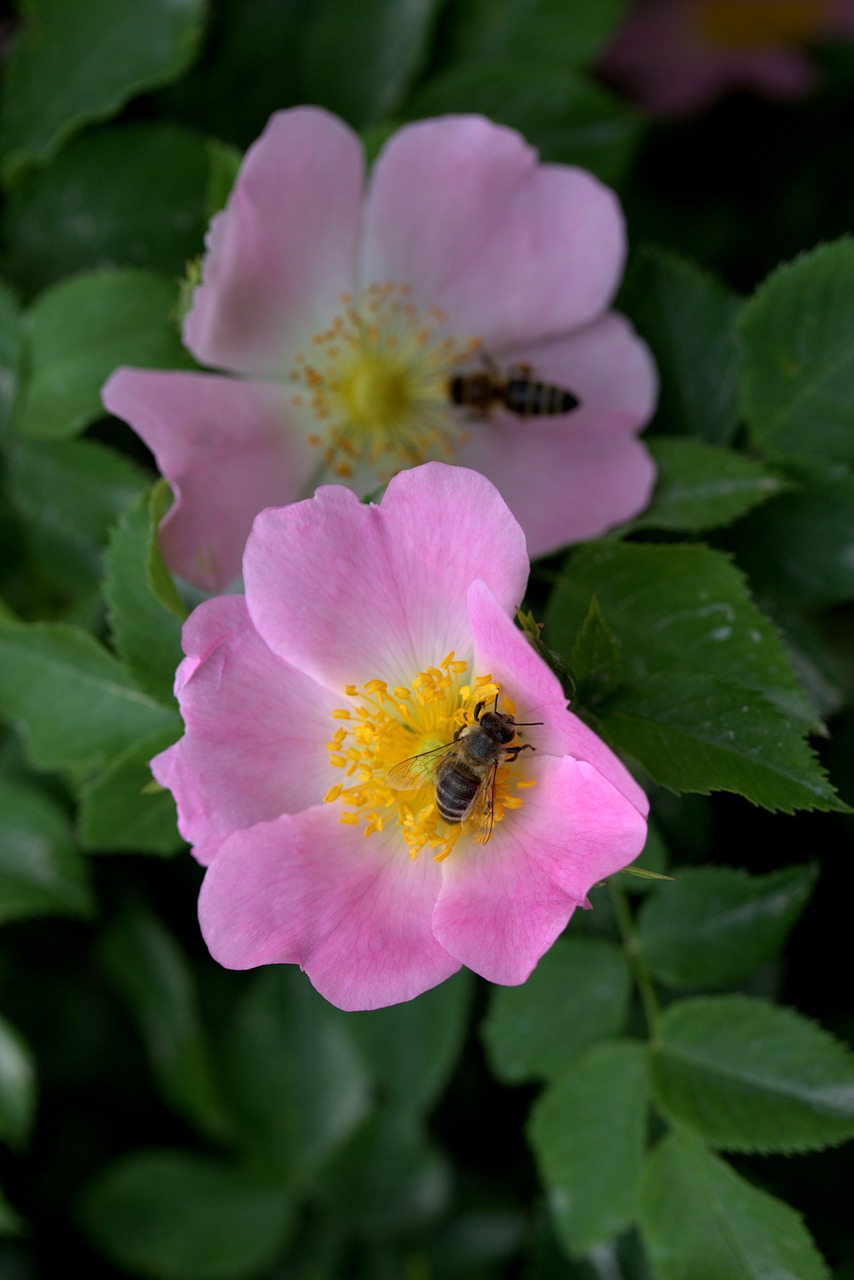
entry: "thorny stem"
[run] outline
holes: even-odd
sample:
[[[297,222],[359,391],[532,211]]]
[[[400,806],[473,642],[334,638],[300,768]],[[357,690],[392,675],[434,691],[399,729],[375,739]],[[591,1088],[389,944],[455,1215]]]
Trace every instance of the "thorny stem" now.
[[[626,893],[621,885],[614,878],[608,883],[615,915],[622,941],[623,948],[630,966],[642,1002],[651,1040],[656,1040],[660,1015],[660,1011],[652,980],[640,953],[639,943]]]

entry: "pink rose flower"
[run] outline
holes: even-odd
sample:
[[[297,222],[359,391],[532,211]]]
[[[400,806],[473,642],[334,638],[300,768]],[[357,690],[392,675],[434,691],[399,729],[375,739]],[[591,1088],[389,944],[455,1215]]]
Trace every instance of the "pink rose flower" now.
[[[645,507],[654,479],[653,463],[636,436],[653,409],[656,379],[648,351],[621,315],[606,311],[623,269],[626,236],[615,195],[580,168],[538,164],[537,155],[516,132],[473,116],[447,117],[404,126],[384,147],[365,190],[361,144],[349,127],[323,110],[306,107],[276,113],[245,158],[228,205],[211,223],[202,275],[183,329],[185,344],[200,362],[224,373],[118,369],[103,390],[105,408],[128,422],[150,447],[176,498],[160,529],[163,554],[172,571],[207,590],[223,589],[237,576],[246,536],[257,511],[307,496],[321,479],[341,479],[360,494],[373,492],[400,469],[435,458],[473,467],[491,478],[520,519],[533,556],[599,534]],[[523,380],[559,386],[581,401],[572,412],[523,417],[496,402],[483,414],[451,402],[451,379],[479,372],[501,385],[512,365],[531,365]]]
[[[854,0],[649,0],[632,8],[600,61],[599,70],[652,113],[663,117],[687,114],[701,108],[732,89],[748,89],[773,98],[797,98],[814,90],[817,80],[816,68],[803,46],[837,36],[849,37],[854,29]]]
[[[207,869],[198,906],[202,931],[213,957],[236,970],[272,963],[298,963],[325,998],[344,1009],[369,1009],[412,999],[465,965],[495,984],[522,983],[596,882],[626,866],[645,845],[647,797],[613,753],[568,708],[559,682],[511,620],[525,588],[529,566],[523,532],[490,481],[467,469],[432,462],[393,478],[380,505],[364,505],[344,486],[324,486],[313,499],[261,513],[255,521],[244,555],[245,596],[216,596],[196,609],[184,627],[185,657],[175,679],[186,735],[152,762],[154,775],[177,799],[180,828]],[[423,776],[405,790],[390,786],[388,774],[401,761],[448,744],[473,719],[479,703],[527,723],[514,743],[526,748],[498,765],[494,784],[494,826],[490,836],[440,818],[434,781]]]

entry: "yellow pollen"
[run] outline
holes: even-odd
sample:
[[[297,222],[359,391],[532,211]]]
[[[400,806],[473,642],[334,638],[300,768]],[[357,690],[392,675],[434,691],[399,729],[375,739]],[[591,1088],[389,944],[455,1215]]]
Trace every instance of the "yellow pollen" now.
[[[340,297],[341,310],[324,330],[313,335],[306,351],[295,355],[289,379],[311,393],[303,403],[321,429],[310,435],[333,474],[352,475],[351,463],[363,461],[372,466],[383,483],[398,470],[432,459],[453,457],[459,433],[458,414],[448,397],[448,379],[453,370],[470,362],[480,345],[478,338],[456,338],[442,332],[447,319],[438,307],[419,308],[410,300],[411,285],[388,282],[370,284],[355,297],[344,292]]]
[[[801,44],[816,38],[821,32],[828,18],[828,9],[824,0],[703,0],[698,9],[697,20],[700,32],[710,42],[732,49],[747,49],[765,46]]]
[[[426,848],[438,862],[451,855],[463,833],[460,824],[449,824],[440,816],[435,801],[435,783],[429,770],[411,791],[392,788],[387,781],[389,771],[404,761],[452,744],[459,730],[473,722],[475,706],[480,702],[491,706],[498,694],[502,711],[516,712],[488,673],[470,678],[468,664],[449,652],[437,666],[430,666],[415,675],[408,686],[392,685],[376,678],[359,687],[349,683],[344,690],[348,704],[331,712],[337,727],[327,747],[331,765],[344,771],[344,779],[330,788],[324,801],[342,805],[339,820],[349,826],[361,825],[366,838],[397,823],[410,859]],[[494,795],[495,823],[525,802],[515,791],[535,784],[523,774],[527,752],[516,762],[499,766]]]

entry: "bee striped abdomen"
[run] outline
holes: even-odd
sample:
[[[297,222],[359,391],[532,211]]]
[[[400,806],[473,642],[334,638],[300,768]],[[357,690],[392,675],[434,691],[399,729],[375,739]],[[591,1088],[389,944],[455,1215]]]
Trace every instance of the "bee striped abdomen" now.
[[[450,380],[448,385],[450,398],[452,403],[475,414],[486,414],[498,396],[495,382],[487,372],[465,375],[455,374]]]
[[[449,823],[460,823],[469,810],[481,784],[481,778],[463,769],[456,764],[443,771],[436,784],[436,804],[441,817]]]
[[[550,416],[566,413],[577,407],[580,401],[569,391],[556,385],[525,377],[512,377],[505,383],[503,399],[506,408],[521,417]]]

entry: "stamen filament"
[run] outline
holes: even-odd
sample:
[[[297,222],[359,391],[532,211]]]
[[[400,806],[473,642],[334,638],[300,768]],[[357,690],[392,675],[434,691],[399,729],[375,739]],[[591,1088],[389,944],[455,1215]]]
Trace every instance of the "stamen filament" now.
[[[341,294],[342,310],[325,330],[312,336],[310,354],[296,354],[289,376],[307,394],[295,393],[293,403],[302,402],[322,428],[307,437],[320,449],[326,466],[339,475],[351,474],[357,460],[368,461],[383,482],[403,466],[411,466],[432,458],[452,458],[459,431],[457,418],[448,396],[448,379],[453,369],[470,362],[481,344],[478,339],[452,337],[442,332],[447,319],[439,308],[427,306],[422,313],[409,299],[411,285],[388,282],[368,285],[357,297]]]
[[[389,684],[377,677],[358,687],[350,683],[344,688],[350,704],[331,713],[338,726],[328,746],[330,764],[344,772],[344,780],[331,787],[323,799],[343,805],[339,820],[349,826],[362,825],[366,838],[382,831],[395,822],[412,859],[422,850],[427,849],[438,862],[452,854],[462,833],[462,825],[445,821],[436,806],[433,767],[443,757],[438,749],[452,746],[460,729],[472,723],[476,704],[494,701],[501,694],[490,673],[468,678],[469,664],[450,651],[437,666],[429,666],[414,676],[409,687]],[[518,774],[515,763],[512,775],[501,765],[495,780],[494,815],[496,824],[524,803],[522,796],[513,794],[511,788],[534,784]],[[392,787],[386,779],[394,766],[433,751],[422,771],[415,773],[412,790]]]

